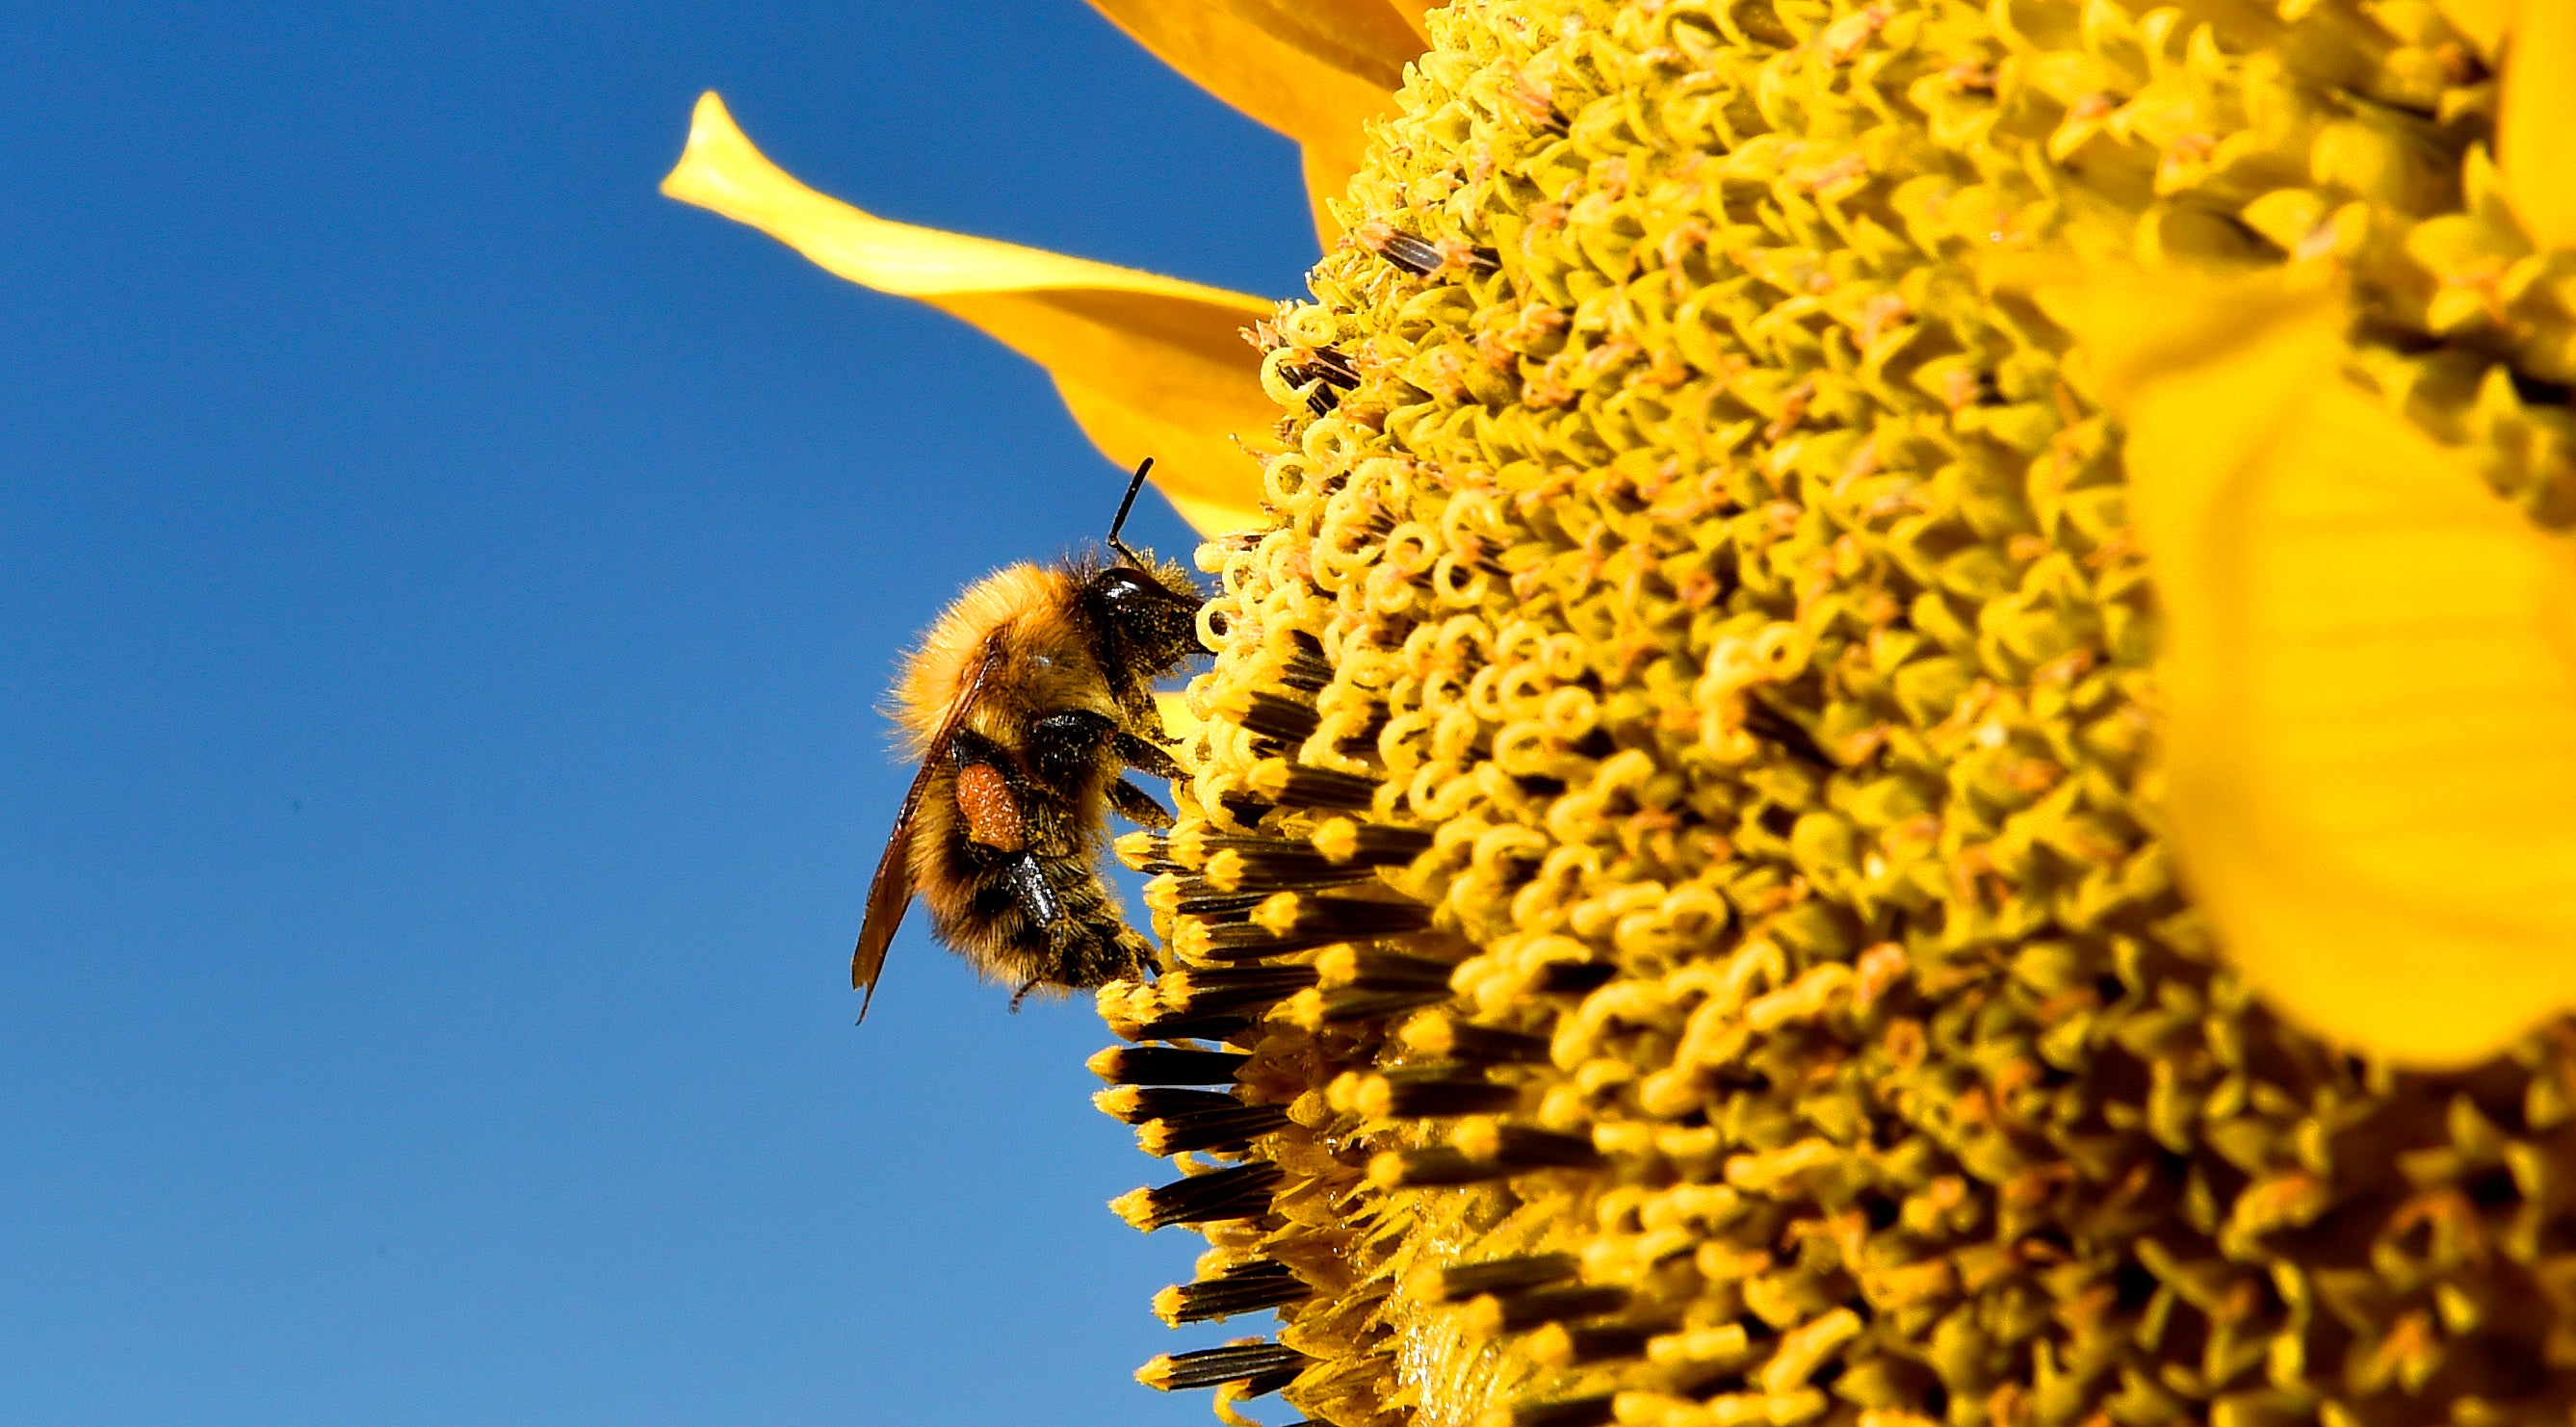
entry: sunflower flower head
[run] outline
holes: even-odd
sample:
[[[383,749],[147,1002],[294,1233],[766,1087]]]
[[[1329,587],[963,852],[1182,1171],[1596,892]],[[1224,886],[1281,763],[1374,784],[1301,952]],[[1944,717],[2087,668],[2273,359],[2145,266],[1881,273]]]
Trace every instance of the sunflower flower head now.
[[[1148,1364],[1151,1386],[1216,1388],[1220,1417],[1271,1391],[1336,1427],[1537,1427],[2565,1423],[2576,1410],[2576,1030],[2576,796],[2576,228],[2552,134],[2576,33],[2558,7],[1897,0],[1466,0],[1418,17],[1427,41],[1321,227],[1335,240],[1302,301],[1259,315],[1244,373],[1267,404],[1256,521],[1202,546],[1213,670],[1189,688],[1178,827],[1124,839],[1173,969],[1103,989],[1102,1105],[1181,1172],[1114,1205],[1137,1228],[1192,1225],[1210,1249],[1154,1307],[1172,1323],[1275,1311],[1274,1335]]]

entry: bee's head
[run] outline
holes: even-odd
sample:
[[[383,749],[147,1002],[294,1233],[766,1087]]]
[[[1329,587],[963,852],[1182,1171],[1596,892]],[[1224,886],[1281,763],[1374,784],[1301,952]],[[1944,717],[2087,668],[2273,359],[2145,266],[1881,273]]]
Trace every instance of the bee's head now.
[[[1172,561],[1155,562],[1122,549],[1122,560],[1091,572],[1083,581],[1081,597],[1109,661],[1148,679],[1158,677],[1198,650],[1197,615],[1204,598],[1184,570]]]
[[[1127,545],[1119,536],[1125,520],[1153,462],[1149,456],[1136,469],[1106,539],[1118,560],[1089,572],[1082,577],[1082,601],[1104,646],[1105,663],[1147,680],[1159,677],[1199,650],[1195,621],[1204,597],[1184,569],[1173,561],[1156,561]]]

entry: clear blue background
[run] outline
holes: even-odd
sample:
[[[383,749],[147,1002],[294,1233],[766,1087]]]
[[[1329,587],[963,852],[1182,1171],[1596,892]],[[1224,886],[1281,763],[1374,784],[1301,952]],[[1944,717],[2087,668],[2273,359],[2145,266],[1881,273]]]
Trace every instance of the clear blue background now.
[[[1075,0],[777,5],[418,5],[332,15],[288,5],[10,6],[0,22],[8,200],[0,225],[0,1151],[0,1424],[1203,1423],[1205,1394],[1159,1397],[1128,1378],[1145,1357],[1254,1328],[1168,1333],[1145,1310],[1200,1242],[1127,1230],[1102,1201],[1168,1175],[1090,1106],[1082,1058],[1107,1039],[1083,1001],[1023,1010],[909,928],[863,1030],[844,976],[862,893],[904,782],[872,708],[907,637],[977,573],[1097,534],[1118,488],[1031,366],[943,316],[839,283],[764,237],[656,195],[701,88],[720,89],[753,139],[811,184],[889,216],[1019,240],[1280,296],[1314,253],[1290,149],[1171,75]],[[1188,542],[1159,506],[1143,530],[1166,549]]]

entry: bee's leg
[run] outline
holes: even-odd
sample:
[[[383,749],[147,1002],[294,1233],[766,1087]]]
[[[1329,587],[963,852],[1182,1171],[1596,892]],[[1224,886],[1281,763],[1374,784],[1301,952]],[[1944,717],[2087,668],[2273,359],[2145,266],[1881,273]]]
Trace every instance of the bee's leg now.
[[[1009,1004],[1010,1013],[1016,1014],[1025,998],[1040,985],[1045,984],[1043,978],[1033,978],[1018,988]]]
[[[1164,829],[1174,825],[1174,815],[1159,802],[1132,782],[1122,778],[1111,784],[1108,790],[1108,800],[1114,810],[1129,820],[1147,828]]]
[[[1079,788],[1097,772],[1100,751],[1117,731],[1115,722],[1107,716],[1090,710],[1067,710],[1037,719],[1030,725],[1026,752],[1030,768],[1036,779],[1058,790],[1069,791]]]
[[[1064,916],[1061,899],[1045,877],[1043,868],[1034,855],[1023,851],[1009,862],[1007,874],[1022,913],[1042,934],[1051,933]]]
[[[1120,730],[1113,736],[1112,749],[1125,765],[1153,776],[1171,778],[1181,777],[1184,771],[1164,748],[1131,732]]]

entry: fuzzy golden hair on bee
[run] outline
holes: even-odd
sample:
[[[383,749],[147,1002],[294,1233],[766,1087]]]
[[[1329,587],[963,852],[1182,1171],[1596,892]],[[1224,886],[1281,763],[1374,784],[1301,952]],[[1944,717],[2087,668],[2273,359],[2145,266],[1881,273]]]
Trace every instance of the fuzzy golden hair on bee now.
[[[1073,593],[1069,568],[1023,563],[1003,568],[969,586],[937,619],[906,658],[885,708],[913,761],[925,755],[969,679],[979,673],[989,652],[998,652],[997,666],[1023,665],[1038,649],[1063,647],[1074,640],[1066,606]]]
[[[1175,774],[1151,689],[1197,651],[1198,588],[1178,563],[1156,561],[1119,543],[1114,522],[1108,539],[1117,559],[1080,554],[1048,565],[1014,564],[976,582],[942,613],[905,660],[886,710],[920,765],[878,868],[852,967],[853,986],[871,994],[895,929],[916,893],[929,906],[935,935],[990,979],[1017,983],[1020,992],[1087,987],[1153,970],[1153,952],[1125,923],[1099,871],[1111,811],[1148,825],[1169,825],[1170,812],[1122,775],[1130,769],[1167,777]]]
[[[1020,711],[1089,708],[1107,715],[1118,714],[1123,682],[1102,667],[1100,613],[1084,607],[1084,598],[1105,571],[1122,568],[1084,552],[1049,565],[1025,563],[1008,566],[972,584],[940,616],[906,659],[886,708],[911,759],[923,756],[970,680],[982,677],[968,725],[997,738]],[[1160,587],[1183,592],[1195,604],[1198,593],[1178,564],[1166,561],[1143,571]]]

